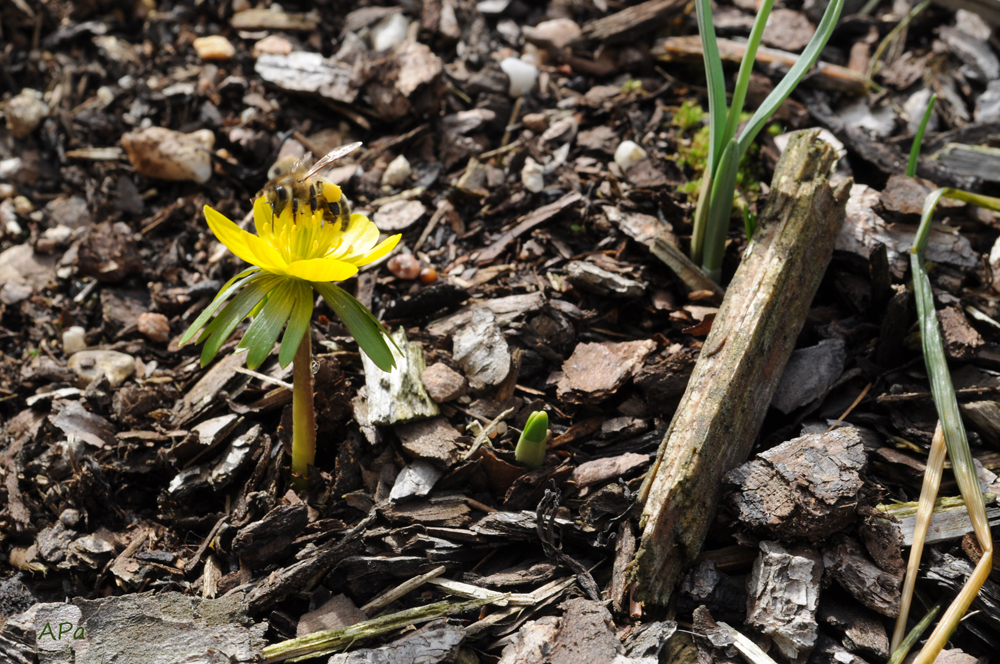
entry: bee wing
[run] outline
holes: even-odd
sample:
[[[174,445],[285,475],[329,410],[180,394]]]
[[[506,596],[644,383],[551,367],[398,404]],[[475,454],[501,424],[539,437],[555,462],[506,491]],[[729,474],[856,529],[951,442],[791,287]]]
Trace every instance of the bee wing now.
[[[309,169],[309,170],[299,181],[305,180],[315,175],[335,161],[343,157],[352,152],[361,146],[361,142],[354,143],[338,147],[328,153]]]

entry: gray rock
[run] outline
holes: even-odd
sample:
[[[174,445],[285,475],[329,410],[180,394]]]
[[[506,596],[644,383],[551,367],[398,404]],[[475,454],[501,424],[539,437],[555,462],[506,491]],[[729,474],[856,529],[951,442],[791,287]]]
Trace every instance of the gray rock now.
[[[428,367],[421,375],[422,382],[433,400],[438,403],[444,403],[458,398],[466,393],[468,385],[466,378],[446,365],[439,362]]]
[[[115,351],[105,350],[85,350],[72,354],[66,366],[77,375],[79,379],[80,387],[84,387],[102,375],[106,375],[112,387],[118,387],[135,372],[135,360],[132,356]]]
[[[794,351],[787,364],[772,401],[772,406],[786,414],[823,396],[841,375],[847,357],[844,342],[838,339],[827,339],[814,346]]]

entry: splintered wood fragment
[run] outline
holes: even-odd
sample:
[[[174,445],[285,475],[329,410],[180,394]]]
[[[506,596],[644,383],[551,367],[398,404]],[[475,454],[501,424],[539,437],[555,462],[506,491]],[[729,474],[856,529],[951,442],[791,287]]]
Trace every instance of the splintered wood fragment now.
[[[817,62],[811,73],[803,80],[814,87],[833,90],[854,95],[865,94],[867,90],[864,75],[848,68],[823,62]],[[669,37],[655,46],[653,54],[663,61],[682,61],[702,58],[702,47],[699,35]],[[759,47],[756,58],[758,63],[769,65],[778,64],[788,67],[793,66],[798,59],[798,55],[771,48]],[[721,37],[717,42],[720,55],[723,61],[735,63],[741,62],[747,45]]]
[[[361,607],[361,611],[370,617],[376,614],[382,609],[403,596],[444,573],[446,570],[446,566],[440,566],[422,575],[417,576],[384,593],[367,604]]]
[[[511,229],[503,233],[492,243],[476,255],[473,259],[478,266],[491,262],[503,253],[512,241],[553,217],[561,211],[583,199],[583,195],[573,190],[554,202],[536,209],[523,217],[518,224]]]
[[[295,658],[320,657],[328,655],[374,637],[411,625],[426,622],[441,617],[473,610],[495,601],[494,599],[476,600],[458,603],[442,601],[402,611],[359,623],[343,628],[318,632],[265,647],[263,651],[265,664],[284,661]]]
[[[713,294],[709,301],[716,302],[721,301],[724,294],[723,289],[711,279],[681,251],[667,239],[661,236],[657,236],[650,246],[650,251],[674,272],[691,292],[700,291],[709,291]]]
[[[843,221],[850,183],[832,189],[827,179],[836,159],[836,151],[813,131],[795,133],[777,165],[767,206],[760,218],[760,225],[726,294],[683,397],[640,492],[643,533],[633,567],[638,599],[665,606],[684,569],[697,558],[720,499],[722,476],[746,460],[833,251],[834,240]]]
[[[639,34],[659,28],[671,17],[683,11],[687,4],[687,0],[647,0],[647,1],[601,18],[590,21],[583,26],[581,34],[568,45],[575,46],[593,42],[604,44],[620,43],[632,40]]]
[[[440,414],[439,408],[424,388],[421,377],[426,365],[422,348],[416,344],[408,343],[404,328],[400,327],[390,335],[396,346],[390,348],[396,360],[396,367],[390,372],[384,372],[362,351],[361,358],[365,368],[365,376],[368,393],[368,418],[371,424],[386,425],[434,417]]]
[[[933,510],[925,542],[927,545],[944,541],[958,539],[974,531],[963,499],[959,497],[946,497],[937,499]],[[902,546],[907,547],[912,546],[913,537],[916,521],[916,502],[877,506],[880,511],[895,518],[890,523],[899,530],[902,536]],[[983,498],[987,501],[986,513],[991,527],[1000,526],[1000,506],[997,505],[993,494],[986,493]]]

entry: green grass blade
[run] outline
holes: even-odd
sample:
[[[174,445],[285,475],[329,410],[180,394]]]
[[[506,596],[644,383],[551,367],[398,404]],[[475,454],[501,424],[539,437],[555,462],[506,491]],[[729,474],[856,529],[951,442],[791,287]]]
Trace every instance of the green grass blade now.
[[[839,19],[845,0],[831,0],[812,38],[788,73],[779,83],[754,114],[739,138],[740,148],[739,155],[742,156],[773,114],[791,93],[807,72],[815,63],[830,37]]]
[[[387,372],[396,366],[395,358],[386,341],[389,336],[386,330],[367,308],[347,292],[331,283],[316,282],[312,284],[343,322],[360,347],[379,368]]]
[[[279,282],[278,278],[270,275],[260,276],[249,283],[220,313],[205,330],[201,338],[205,340],[201,356],[201,363],[203,367],[212,361],[224,342],[228,339],[239,323],[248,316],[253,309],[258,305]]]
[[[194,337],[196,332],[202,328],[208,320],[223,303],[228,298],[243,287],[246,283],[259,269],[254,267],[237,274],[224,285],[210,303],[189,327],[180,340],[178,345],[183,345],[187,343]]]
[[[752,73],[758,48],[762,39],[768,17],[774,4],[774,0],[765,0],[759,9],[746,45],[746,49],[741,64],[733,94],[722,141],[724,146],[735,136],[742,112]]]
[[[279,354],[279,362],[282,368],[287,367],[293,360],[299,344],[308,332],[310,322],[313,311],[313,303],[314,291],[308,283],[296,279],[295,283],[295,302],[285,333],[283,337]]]
[[[722,140],[725,129],[727,102],[726,101],[725,80],[712,17],[711,0],[695,0],[698,27],[702,45],[707,81],[710,130],[710,143],[706,166],[706,173],[711,174],[715,171],[716,163],[722,149]]]
[[[726,147],[719,164],[718,173],[712,188],[707,219],[702,267],[704,272],[717,283],[721,280],[721,269],[725,248],[725,243],[729,228],[733,204],[733,198],[738,171],[740,157],[737,139],[732,139]]]
[[[926,128],[929,122],[937,98],[937,94],[932,94],[929,101],[921,122],[914,136],[907,167],[906,173],[907,177],[915,177],[922,143]]]
[[[743,217],[746,234],[748,242],[752,240],[754,234],[757,226],[757,219],[750,207],[746,206],[743,210]]]
[[[244,334],[237,348],[239,350],[248,349],[247,368],[254,370],[269,356],[278,337],[288,319],[295,301],[293,283],[286,278],[272,291],[265,304]]]

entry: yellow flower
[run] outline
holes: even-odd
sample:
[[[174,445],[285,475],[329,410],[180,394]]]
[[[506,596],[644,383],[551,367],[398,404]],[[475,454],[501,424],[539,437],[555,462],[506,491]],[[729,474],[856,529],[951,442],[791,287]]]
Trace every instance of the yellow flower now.
[[[201,358],[203,367],[213,359],[221,346],[244,318],[255,316],[236,350],[248,350],[247,364],[252,370],[265,360],[284,327],[278,362],[284,367],[291,363],[303,335],[307,332],[312,313],[314,290],[319,292],[341,319],[362,348],[381,369],[389,371],[396,363],[385,341],[386,331],[361,303],[331,282],[348,279],[358,273],[358,267],[382,258],[396,246],[401,236],[395,235],[379,243],[380,232],[365,215],[352,214],[345,231],[340,222],[324,223],[322,214],[305,209],[293,216],[292,206],[286,206],[278,216],[262,196],[254,202],[255,235],[246,231],[217,211],[207,206],[204,210],[208,224],[215,236],[237,256],[255,267],[243,271],[226,284],[180,340],[186,344],[204,326],[198,342],[206,341]],[[228,300],[227,304],[210,323],[209,319]]]

